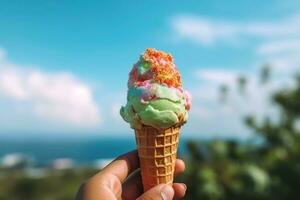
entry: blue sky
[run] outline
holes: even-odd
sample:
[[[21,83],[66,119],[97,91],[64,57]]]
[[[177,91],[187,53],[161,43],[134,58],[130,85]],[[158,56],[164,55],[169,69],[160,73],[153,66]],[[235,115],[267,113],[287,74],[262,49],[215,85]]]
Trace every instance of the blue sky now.
[[[154,47],[172,53],[182,74],[185,88],[191,91],[194,99],[189,122],[183,129],[188,136],[244,137],[250,135],[239,119],[247,113],[252,112],[261,115],[276,112],[273,108],[266,108],[269,93],[284,85],[293,85],[288,77],[298,71],[300,62],[297,55],[300,51],[300,3],[296,1],[228,1],[224,2],[216,1],[122,1],[27,1],[22,3],[15,1],[0,1],[0,135],[18,135],[23,133],[34,134],[72,133],[85,134],[126,134],[132,131],[118,114],[119,107],[126,102],[126,84],[129,71],[141,52],[148,47]],[[236,94],[232,94],[229,105],[219,105],[217,91],[219,85],[225,83],[234,87],[234,81],[240,73],[249,76],[249,95],[246,102]],[[266,62],[271,63],[274,68],[276,79],[263,89],[258,85],[255,74],[259,71],[259,66]]]

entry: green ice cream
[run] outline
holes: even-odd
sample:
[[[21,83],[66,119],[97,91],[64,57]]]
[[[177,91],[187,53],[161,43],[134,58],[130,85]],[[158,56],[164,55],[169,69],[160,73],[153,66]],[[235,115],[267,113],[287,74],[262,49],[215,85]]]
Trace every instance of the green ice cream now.
[[[131,127],[135,129],[139,129],[143,124],[154,127],[158,129],[162,129],[170,127],[176,124],[182,123],[186,121],[188,114],[185,107],[186,103],[185,96],[180,91],[175,88],[170,89],[166,86],[154,83],[149,87],[151,87],[150,91],[158,98],[148,101],[141,98],[147,91],[145,91],[144,87],[138,87],[136,88],[133,86],[129,88],[127,100],[128,100],[126,107],[122,107],[120,113],[124,120],[130,123]]]

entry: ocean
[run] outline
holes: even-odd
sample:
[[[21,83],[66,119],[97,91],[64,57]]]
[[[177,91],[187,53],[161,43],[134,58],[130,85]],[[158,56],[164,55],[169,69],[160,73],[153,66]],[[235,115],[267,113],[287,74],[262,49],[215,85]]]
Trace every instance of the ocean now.
[[[110,138],[112,137],[100,138],[95,137],[89,138],[90,137],[84,138],[69,139],[65,138],[61,139],[57,138],[53,139],[41,139],[9,140],[0,140],[0,159],[4,156],[10,154],[20,153],[29,157],[33,160],[36,165],[48,165],[54,160],[60,158],[67,158],[73,160],[74,164],[79,165],[87,165],[92,164],[95,160],[104,159],[112,159],[131,150],[136,149],[134,137],[130,138],[129,137],[119,138]],[[181,139],[179,147],[179,152],[183,152],[185,140]]]

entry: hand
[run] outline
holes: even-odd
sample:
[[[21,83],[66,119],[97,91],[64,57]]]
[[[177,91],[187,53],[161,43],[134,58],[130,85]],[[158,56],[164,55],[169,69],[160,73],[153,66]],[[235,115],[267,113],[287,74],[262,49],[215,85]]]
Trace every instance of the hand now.
[[[84,184],[81,187],[78,192],[76,200],[121,200],[119,199],[128,200],[165,200],[180,199],[184,197],[186,190],[186,185],[182,183],[174,183],[172,186],[164,184],[161,184],[152,188],[143,194],[143,190],[140,172],[139,168],[138,155],[136,150],[121,156],[112,162],[102,170],[91,178]],[[175,176],[181,173],[185,170],[185,163],[181,160],[177,159],[176,161],[174,174]]]

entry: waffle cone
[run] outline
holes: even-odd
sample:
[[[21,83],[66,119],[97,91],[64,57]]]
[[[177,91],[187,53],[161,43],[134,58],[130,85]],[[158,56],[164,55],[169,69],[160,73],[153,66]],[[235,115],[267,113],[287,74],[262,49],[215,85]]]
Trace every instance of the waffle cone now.
[[[141,129],[135,130],[136,141],[137,145],[140,164],[144,192],[155,186],[162,183],[167,184],[173,183],[173,177],[175,166],[175,160],[176,162],[178,144],[179,140],[180,126],[176,126],[163,130],[159,130],[149,126],[143,126]]]

